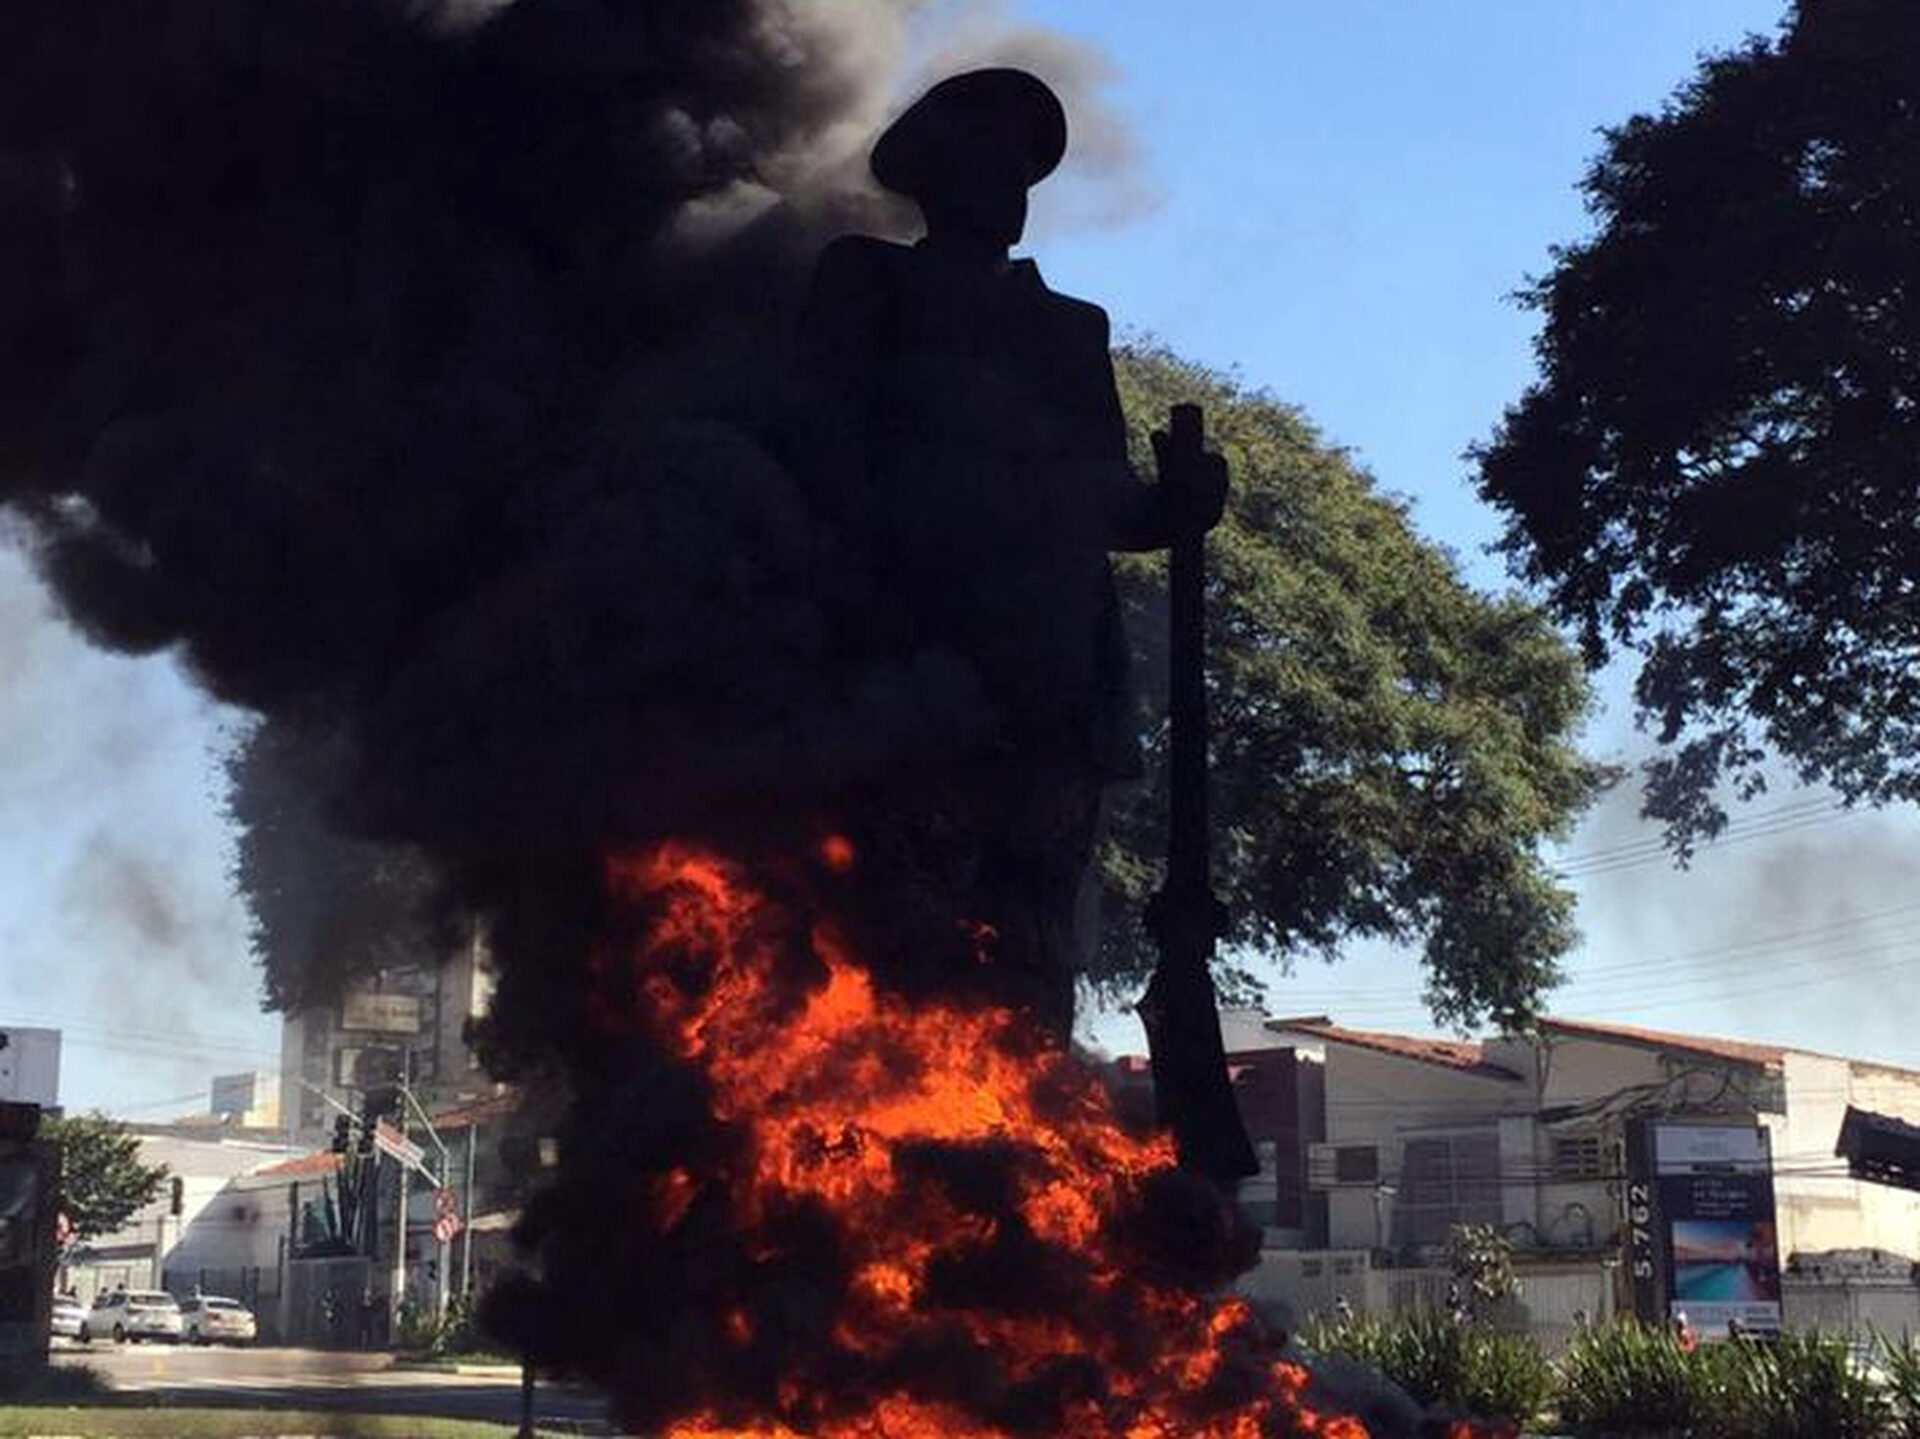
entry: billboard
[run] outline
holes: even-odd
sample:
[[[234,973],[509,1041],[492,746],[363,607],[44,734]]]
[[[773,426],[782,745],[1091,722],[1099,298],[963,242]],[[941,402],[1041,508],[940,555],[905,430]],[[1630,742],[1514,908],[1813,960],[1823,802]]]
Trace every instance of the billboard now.
[[[418,1033],[421,1025],[421,1001],[417,995],[357,989],[345,995],[342,1006],[341,1030],[412,1035]]]
[[[1750,1331],[1778,1331],[1781,1321],[1780,1277],[1769,1134],[1758,1126],[1655,1124],[1653,1128],[1654,1183],[1665,1270],[1667,1314],[1682,1315],[1702,1334],[1720,1334],[1733,1319]]]

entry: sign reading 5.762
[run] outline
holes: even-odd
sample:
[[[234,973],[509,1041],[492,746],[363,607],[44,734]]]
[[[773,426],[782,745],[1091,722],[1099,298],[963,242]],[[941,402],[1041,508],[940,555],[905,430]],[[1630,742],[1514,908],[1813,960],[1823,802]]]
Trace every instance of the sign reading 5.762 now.
[[[1655,1225],[1652,1182],[1640,1178],[1627,1184],[1628,1263],[1631,1277],[1637,1281],[1651,1281],[1656,1275],[1659,1251],[1659,1238]]]

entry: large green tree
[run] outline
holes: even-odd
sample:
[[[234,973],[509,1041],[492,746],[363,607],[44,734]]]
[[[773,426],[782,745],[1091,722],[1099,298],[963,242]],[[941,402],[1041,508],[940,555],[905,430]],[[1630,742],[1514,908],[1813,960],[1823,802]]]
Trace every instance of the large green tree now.
[[[1682,851],[1726,822],[1720,796],[1761,790],[1769,751],[1851,799],[1880,802],[1920,797],[1920,286],[1920,9],[1901,0],[1804,0],[1775,36],[1708,59],[1663,110],[1610,129],[1583,183],[1594,232],[1561,250],[1523,298],[1542,315],[1537,379],[1479,455],[1481,493],[1509,517],[1506,545],[1520,574],[1539,583],[1597,664],[1619,647],[1638,654],[1637,705],[1664,748],[1650,767],[1645,807]]]
[[[123,1124],[97,1112],[43,1121],[42,1135],[60,1147],[59,1208],[71,1226],[74,1239],[84,1240],[117,1230],[139,1209],[154,1199],[168,1175],[167,1166],[142,1164],[139,1157],[139,1139]]]
[[[1157,348],[1134,348],[1117,355],[1117,371],[1137,462],[1150,464],[1147,435],[1180,400],[1204,405],[1210,442],[1227,457],[1233,479],[1228,514],[1209,542],[1209,640],[1215,881],[1232,917],[1231,954],[1332,957],[1345,942],[1374,938],[1422,947],[1435,1017],[1459,1025],[1523,1022],[1556,978],[1555,958],[1573,943],[1572,901],[1538,853],[1543,841],[1563,835],[1607,777],[1573,745],[1590,699],[1577,657],[1534,606],[1467,587],[1448,552],[1416,535],[1408,513],[1289,407]],[[1095,983],[1130,992],[1154,961],[1137,915],[1156,882],[1165,812],[1164,556],[1140,555],[1121,562],[1150,767],[1146,783],[1119,796],[1101,855],[1109,918]],[[1235,986],[1251,978],[1227,961],[1221,978]]]

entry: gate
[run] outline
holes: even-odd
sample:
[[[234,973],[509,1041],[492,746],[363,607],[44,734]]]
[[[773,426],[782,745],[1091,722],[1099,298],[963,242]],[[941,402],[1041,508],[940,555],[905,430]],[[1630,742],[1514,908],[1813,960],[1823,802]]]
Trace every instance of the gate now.
[[[363,1255],[292,1260],[287,1263],[287,1292],[283,1309],[287,1319],[281,1342],[293,1345],[339,1349],[382,1349],[388,1346],[387,1275]]]

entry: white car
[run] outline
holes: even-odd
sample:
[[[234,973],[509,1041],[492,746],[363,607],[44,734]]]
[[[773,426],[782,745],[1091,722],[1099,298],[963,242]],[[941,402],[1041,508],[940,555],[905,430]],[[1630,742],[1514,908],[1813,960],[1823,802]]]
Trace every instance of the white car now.
[[[221,1342],[239,1344],[251,1343],[256,1337],[256,1317],[239,1301],[224,1297],[203,1295],[189,1298],[180,1304],[184,1339],[189,1343],[202,1344]]]
[[[79,1338],[87,1317],[87,1307],[74,1297],[66,1295],[57,1295],[52,1300],[50,1331],[54,1337]]]
[[[111,1338],[117,1342],[136,1341],[145,1337],[177,1343],[182,1333],[182,1319],[179,1305],[172,1295],[160,1291],[116,1290],[97,1296],[80,1329],[79,1338],[84,1342],[96,1338]]]

